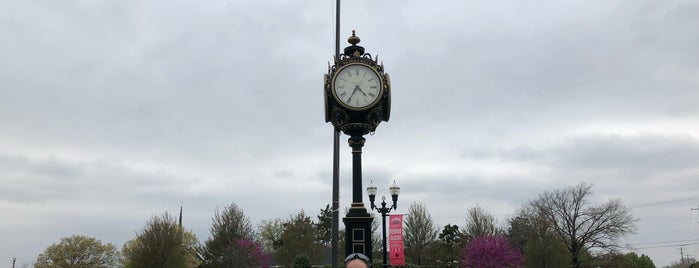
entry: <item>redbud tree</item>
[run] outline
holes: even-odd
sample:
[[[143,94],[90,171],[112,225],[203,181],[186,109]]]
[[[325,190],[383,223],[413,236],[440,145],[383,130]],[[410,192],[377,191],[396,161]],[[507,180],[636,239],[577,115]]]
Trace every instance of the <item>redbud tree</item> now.
[[[480,236],[475,238],[469,243],[464,248],[461,259],[461,266],[465,268],[491,268],[514,267],[518,268],[523,267],[523,256],[519,251],[511,247],[507,239],[503,236]]]

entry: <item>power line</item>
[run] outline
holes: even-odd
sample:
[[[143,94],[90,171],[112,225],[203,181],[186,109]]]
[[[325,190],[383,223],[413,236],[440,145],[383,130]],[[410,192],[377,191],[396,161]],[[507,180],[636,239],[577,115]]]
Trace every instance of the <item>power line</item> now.
[[[693,239],[689,240],[680,240],[668,241],[648,242],[629,244],[627,244],[625,248],[632,250],[644,249],[659,248],[676,247],[680,247],[692,245],[699,245],[699,239]],[[650,246],[636,247],[639,245],[648,245]]]
[[[675,243],[694,242],[699,242],[699,239],[693,239],[689,240],[680,240],[668,241],[652,242],[648,242],[629,244],[630,245],[641,245],[656,244],[660,244]]]
[[[636,204],[628,206],[631,208],[635,208],[651,206],[660,205],[670,203],[682,202],[686,201],[699,200],[699,196],[690,196],[692,197],[687,197],[685,198],[668,200],[653,202]]]
[[[666,245],[660,246],[654,246],[635,248],[628,248],[631,249],[636,250],[643,249],[662,248],[675,247],[679,247],[693,245],[699,245],[699,242],[695,243],[691,243],[677,244]]]

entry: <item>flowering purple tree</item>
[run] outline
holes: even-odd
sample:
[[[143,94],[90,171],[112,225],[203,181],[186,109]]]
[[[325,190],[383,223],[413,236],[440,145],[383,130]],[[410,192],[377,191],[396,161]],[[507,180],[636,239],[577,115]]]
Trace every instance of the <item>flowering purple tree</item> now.
[[[461,266],[465,268],[496,268],[509,267],[518,268],[523,267],[523,258],[521,253],[517,250],[512,248],[504,236],[481,236],[475,238],[463,248],[461,262]]]
[[[259,267],[268,267],[271,263],[271,255],[264,251],[264,247],[262,243],[257,241],[250,240],[245,238],[240,238],[237,242],[238,247],[234,250],[233,255],[237,257],[240,261],[245,262],[240,265]]]

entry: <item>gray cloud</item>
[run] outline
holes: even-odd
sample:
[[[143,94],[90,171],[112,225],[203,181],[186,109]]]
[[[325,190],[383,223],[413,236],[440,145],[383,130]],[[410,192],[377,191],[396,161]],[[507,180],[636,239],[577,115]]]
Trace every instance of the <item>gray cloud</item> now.
[[[582,137],[570,140],[564,145],[557,149],[551,160],[567,168],[584,169],[600,169],[613,168],[641,170],[645,172],[653,171],[657,172],[688,169],[696,169],[699,162],[699,142],[696,138],[689,136],[682,136],[676,137],[656,135],[642,135],[627,137],[615,135],[601,136]]]
[[[676,171],[686,169],[695,169],[699,160],[699,141],[691,135],[676,136],[653,134],[625,135],[611,134],[592,134],[588,135],[570,137],[551,144],[538,147],[524,145],[501,149],[496,149],[482,153],[466,151],[464,156],[477,159],[482,158],[495,158],[510,161],[530,161],[548,165],[567,170],[596,170],[612,168],[625,169],[633,169],[645,172],[653,171],[657,172]]]

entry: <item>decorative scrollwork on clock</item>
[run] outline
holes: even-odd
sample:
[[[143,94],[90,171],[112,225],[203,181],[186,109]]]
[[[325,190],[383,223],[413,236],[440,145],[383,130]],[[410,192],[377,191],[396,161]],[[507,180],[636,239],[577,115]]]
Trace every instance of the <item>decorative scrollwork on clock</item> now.
[[[378,106],[370,111],[367,115],[366,117],[366,121],[371,125],[376,126],[382,121],[383,121],[383,110],[381,106]]]
[[[347,123],[348,122],[350,118],[348,114],[343,110],[337,107],[334,107],[332,111],[331,118],[333,124],[337,126],[341,126]]]

